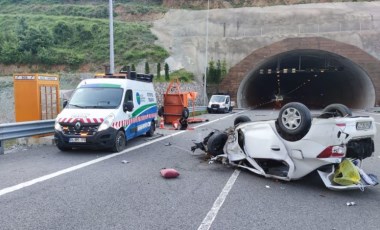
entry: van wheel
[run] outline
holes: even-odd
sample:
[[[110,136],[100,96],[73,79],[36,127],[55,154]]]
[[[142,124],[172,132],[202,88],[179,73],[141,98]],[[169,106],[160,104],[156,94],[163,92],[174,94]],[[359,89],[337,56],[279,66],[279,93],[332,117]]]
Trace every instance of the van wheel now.
[[[224,154],[224,153],[223,149],[228,137],[226,133],[221,133],[223,132],[216,131],[208,140],[207,145],[208,153],[209,153],[214,156],[218,156],[219,155]]]
[[[331,116],[336,117],[351,117],[352,115],[352,111],[346,106],[342,104],[330,104],[323,109],[322,113],[332,114],[331,115]]]
[[[146,132],[146,136],[151,137],[154,135],[155,129],[155,125],[154,121],[152,121],[150,127],[150,129]]]
[[[65,152],[65,151],[69,151],[73,149],[70,147],[66,147],[62,146],[62,144],[58,142],[56,145],[59,150]]]
[[[285,105],[280,111],[279,116],[277,120],[278,126],[278,130],[281,137],[289,141],[297,141],[303,138],[309,130],[311,126],[311,114],[309,109],[304,105],[300,103],[296,102],[292,102]]]
[[[112,151],[115,152],[120,152],[124,150],[126,145],[126,140],[125,135],[123,131],[119,130],[116,135],[114,140],[114,144],[112,148]]]

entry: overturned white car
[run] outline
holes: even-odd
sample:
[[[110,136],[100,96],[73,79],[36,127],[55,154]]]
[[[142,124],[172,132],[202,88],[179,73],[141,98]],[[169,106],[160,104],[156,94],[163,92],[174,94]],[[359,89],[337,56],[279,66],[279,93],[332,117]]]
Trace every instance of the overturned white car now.
[[[214,130],[201,142],[192,147],[192,151],[199,148],[212,155],[211,161],[222,158],[226,163],[247,169],[257,174],[270,178],[274,178],[288,181],[301,178],[317,169],[326,186],[331,189],[339,190],[363,188],[369,186],[373,186],[378,183],[375,175],[365,173],[360,167],[362,160],[373,155],[374,149],[374,137],[376,133],[376,127],[372,117],[364,116],[353,116],[350,110],[342,104],[334,104],[327,106],[319,116],[313,118],[308,108],[301,103],[294,102],[286,104],[280,111],[278,118],[274,120],[252,122],[247,116],[240,116],[235,119],[234,126],[223,131]],[[349,162],[349,164],[342,164],[342,162]]]

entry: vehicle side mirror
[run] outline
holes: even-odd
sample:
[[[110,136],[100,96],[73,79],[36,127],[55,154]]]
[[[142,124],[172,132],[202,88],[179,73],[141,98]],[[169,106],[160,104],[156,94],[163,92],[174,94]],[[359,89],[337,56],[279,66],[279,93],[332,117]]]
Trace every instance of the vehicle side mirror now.
[[[68,102],[69,101],[65,100],[63,102],[63,108],[65,108],[67,106]]]
[[[134,106],[133,102],[131,101],[127,101],[127,102],[123,104],[123,111],[126,112],[126,111],[131,112],[133,110]]]

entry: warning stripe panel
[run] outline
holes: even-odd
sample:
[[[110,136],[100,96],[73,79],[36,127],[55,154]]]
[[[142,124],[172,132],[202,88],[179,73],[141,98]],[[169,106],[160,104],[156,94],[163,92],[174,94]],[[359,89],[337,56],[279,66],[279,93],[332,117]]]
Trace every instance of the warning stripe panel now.
[[[119,129],[120,127],[124,127],[129,125],[135,123],[146,120],[152,118],[156,117],[156,113],[151,113],[153,114],[149,114],[133,118],[129,119],[121,120],[122,121],[117,121],[113,122],[112,127],[116,128],[114,129]]]
[[[58,121],[59,123],[63,122],[61,123],[74,123],[80,121],[81,123],[98,124],[103,122],[105,120],[102,118],[59,118]]]

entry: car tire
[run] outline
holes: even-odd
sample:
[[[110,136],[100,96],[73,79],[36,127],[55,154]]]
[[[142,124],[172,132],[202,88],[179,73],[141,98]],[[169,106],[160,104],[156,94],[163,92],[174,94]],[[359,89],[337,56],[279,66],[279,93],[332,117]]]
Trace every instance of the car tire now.
[[[351,117],[352,115],[352,111],[346,106],[342,104],[330,104],[323,109],[322,113],[325,114],[331,114],[331,116],[336,117]]]
[[[112,149],[113,152],[120,152],[124,150],[126,145],[126,140],[124,131],[120,130],[119,130],[116,135],[114,141],[114,143]]]
[[[161,117],[164,115],[164,107],[160,107],[158,111],[158,116]]]
[[[208,108],[207,107],[207,111],[210,115],[212,112],[212,110]]]
[[[183,108],[181,116],[183,117],[181,118],[187,119],[188,118],[190,113],[189,114],[189,109],[185,107],[186,108]]]
[[[238,124],[246,122],[250,122],[251,120],[248,116],[242,115],[237,117],[236,117],[234,121],[234,126],[238,125]]]
[[[300,103],[296,102],[291,102],[282,107],[279,113],[278,120],[277,118],[276,126],[281,137],[289,141],[296,141],[302,139],[306,135],[309,130],[311,126],[311,114],[309,109],[304,105]]]
[[[228,113],[229,112],[229,108],[226,107],[224,110],[224,113]]]
[[[228,137],[226,133],[223,133],[219,131],[216,131],[208,140],[207,145],[208,153],[212,155],[213,156],[217,156],[223,154],[225,154],[224,153],[223,149]]]
[[[152,137],[154,134],[156,126],[155,128],[155,123],[156,122],[152,121],[150,127],[150,129],[146,132],[146,136],[148,137]]]

